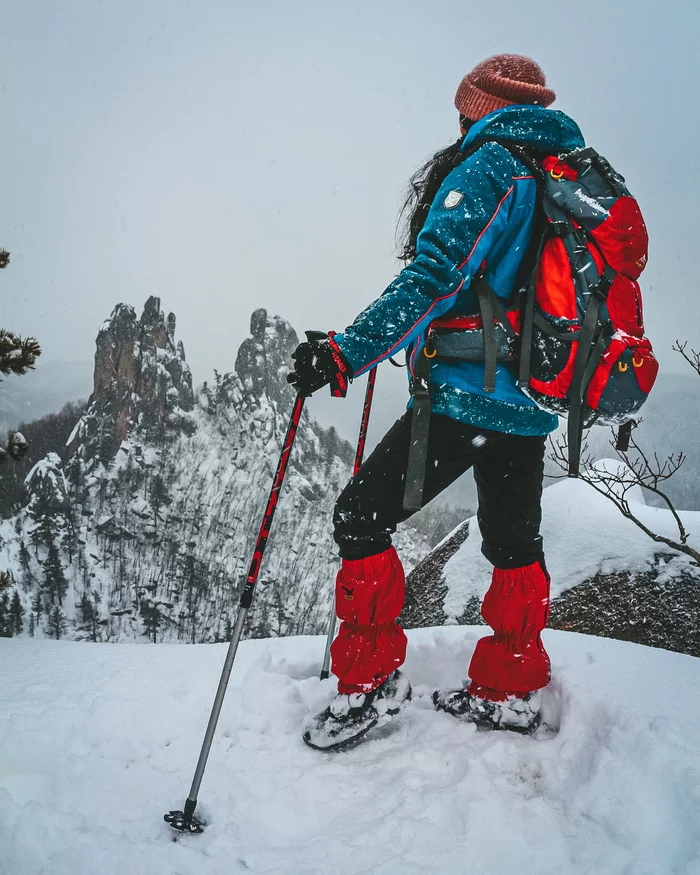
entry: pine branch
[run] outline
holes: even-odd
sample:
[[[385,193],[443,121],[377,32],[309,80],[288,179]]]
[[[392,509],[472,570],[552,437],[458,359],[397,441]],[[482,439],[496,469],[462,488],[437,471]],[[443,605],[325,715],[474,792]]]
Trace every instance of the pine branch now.
[[[9,264],[10,260],[10,253],[4,249],[0,249],[0,269],[4,269]]]
[[[31,337],[24,339],[5,329],[0,329],[0,373],[22,375],[34,368],[36,360],[41,354],[41,347],[35,338]]]
[[[0,590],[6,589],[12,586],[13,582],[11,574],[7,571],[0,571]]]
[[[17,460],[26,455],[28,448],[28,444],[23,435],[19,432],[9,433],[6,447],[0,446],[0,465],[9,458]]]

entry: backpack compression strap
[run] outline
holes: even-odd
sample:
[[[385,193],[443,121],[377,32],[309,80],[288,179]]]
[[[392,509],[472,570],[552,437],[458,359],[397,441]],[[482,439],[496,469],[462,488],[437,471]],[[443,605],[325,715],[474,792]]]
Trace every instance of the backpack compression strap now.
[[[417,357],[409,390],[413,400],[413,412],[403,505],[404,510],[413,512],[422,508],[431,410],[429,382],[431,362],[435,359],[459,357],[459,337],[442,338],[439,334],[434,336],[429,334],[423,347]],[[482,319],[484,346],[484,391],[494,392],[499,349],[496,331],[497,324],[504,330],[511,350],[517,340],[517,336],[502,304],[491,288],[482,268],[472,281],[479,302]]]
[[[501,302],[489,284],[483,266],[472,281],[471,286],[476,292],[481,313],[484,338],[484,391],[490,393],[495,392],[496,369],[499,358],[496,328],[501,327],[506,334],[511,351],[514,356],[514,346],[517,339],[516,333]],[[439,338],[437,344],[437,352],[440,353]]]
[[[418,511],[422,506],[427,457],[431,404],[429,390],[429,381],[431,362],[436,354],[429,337],[417,357],[410,385],[410,393],[413,399],[412,412],[412,423],[403,502],[403,509],[410,512]]]
[[[599,336],[599,312],[606,300],[615,275],[613,268],[606,267],[595,286],[590,287],[590,298],[580,332],[570,389],[570,402],[568,419],[569,477],[578,477],[579,473],[583,428],[584,397],[588,383],[600,358],[607,346],[607,341],[603,336]]]

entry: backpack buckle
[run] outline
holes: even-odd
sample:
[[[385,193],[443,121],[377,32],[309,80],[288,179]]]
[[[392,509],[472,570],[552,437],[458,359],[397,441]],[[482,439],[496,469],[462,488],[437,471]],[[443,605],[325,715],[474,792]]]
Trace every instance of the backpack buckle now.
[[[409,382],[409,390],[412,397],[427,397],[429,394],[429,387],[428,380],[421,375],[414,375]]]
[[[574,233],[576,229],[573,223],[569,220],[565,220],[561,221],[552,221],[546,226],[552,237],[563,237]]]
[[[615,271],[610,266],[606,266],[603,272],[596,283],[589,290],[592,296],[593,296],[602,302],[606,301],[611,287],[615,277]]]

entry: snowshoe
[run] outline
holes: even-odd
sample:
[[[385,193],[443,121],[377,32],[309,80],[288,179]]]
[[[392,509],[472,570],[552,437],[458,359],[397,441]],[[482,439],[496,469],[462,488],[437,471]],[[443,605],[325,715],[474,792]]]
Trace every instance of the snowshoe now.
[[[335,751],[354,746],[372,727],[385,725],[410,702],[412,693],[409,680],[401,671],[395,670],[379,687],[367,694],[338,694],[328,707],[318,715],[307,719],[303,728],[302,739],[310,747],[321,750]]]
[[[530,693],[523,698],[514,697],[500,702],[495,702],[472,695],[464,688],[455,690],[436,690],[433,694],[432,699],[436,710],[442,710],[461,720],[472,723],[483,729],[502,729],[527,734],[534,732],[541,723],[541,691]]]

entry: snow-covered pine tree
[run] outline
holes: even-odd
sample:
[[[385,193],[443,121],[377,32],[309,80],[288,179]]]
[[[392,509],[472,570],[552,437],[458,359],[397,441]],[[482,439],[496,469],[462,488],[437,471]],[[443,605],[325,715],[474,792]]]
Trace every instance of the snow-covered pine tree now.
[[[20,599],[18,590],[15,589],[10,604],[9,610],[10,626],[12,635],[18,635],[22,632],[23,626],[23,618],[25,611]]]
[[[7,375],[13,374],[19,376],[26,374],[28,370],[33,369],[41,351],[39,344],[35,338],[31,337],[23,338],[11,331],[0,328],[0,373]],[[6,447],[0,446],[0,463],[8,459],[19,459],[27,452],[27,443],[22,433],[16,432],[9,434]],[[0,270],[5,269],[9,263],[10,259],[9,251],[0,248]]]
[[[48,636],[59,640],[63,635],[67,628],[67,622],[66,617],[58,605],[55,605],[51,610],[48,616],[46,630]]]
[[[0,594],[0,637],[12,637],[10,614],[10,598],[7,590],[5,589]]]
[[[38,627],[40,623],[43,609],[43,602],[41,590],[37,589],[31,601],[31,615],[33,627]]]
[[[49,603],[53,605],[62,605],[65,596],[68,588],[68,583],[61,560],[59,550],[54,541],[50,540],[48,544],[46,557],[43,561],[44,578],[42,584],[42,588],[48,598]]]

